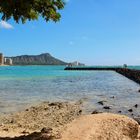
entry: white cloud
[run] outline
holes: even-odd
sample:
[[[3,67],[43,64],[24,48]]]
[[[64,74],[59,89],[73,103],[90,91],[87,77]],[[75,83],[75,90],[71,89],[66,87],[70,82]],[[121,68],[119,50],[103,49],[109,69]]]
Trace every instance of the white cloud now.
[[[5,21],[1,20],[3,21],[0,21],[0,27],[6,29],[13,29],[13,26]]]

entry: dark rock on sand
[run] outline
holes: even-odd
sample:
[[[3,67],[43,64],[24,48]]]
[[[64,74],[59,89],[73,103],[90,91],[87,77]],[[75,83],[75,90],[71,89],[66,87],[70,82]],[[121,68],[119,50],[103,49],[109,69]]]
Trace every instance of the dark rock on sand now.
[[[98,114],[103,112],[97,111],[99,110],[95,110],[90,114]]]
[[[79,114],[83,113],[82,112],[82,110],[79,110]]]
[[[45,128],[42,128],[41,132],[44,133],[48,133],[52,132],[53,129],[52,128],[48,128],[44,127]]]

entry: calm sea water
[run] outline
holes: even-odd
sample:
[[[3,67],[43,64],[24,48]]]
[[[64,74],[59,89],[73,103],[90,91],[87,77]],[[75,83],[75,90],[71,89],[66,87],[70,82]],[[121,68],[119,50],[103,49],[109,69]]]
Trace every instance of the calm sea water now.
[[[140,86],[134,82],[113,71],[64,71],[64,66],[7,66],[3,67],[0,67],[0,113],[9,113],[17,111],[24,109],[29,106],[37,104],[43,101],[77,101],[81,99],[84,101],[86,110],[91,111],[95,109],[103,109],[97,102],[102,100],[106,101],[105,104],[111,106],[113,110],[123,110],[124,112],[131,107],[139,103],[140,95],[138,92]],[[140,109],[134,112],[139,115]],[[132,67],[130,68],[140,69],[140,67]]]

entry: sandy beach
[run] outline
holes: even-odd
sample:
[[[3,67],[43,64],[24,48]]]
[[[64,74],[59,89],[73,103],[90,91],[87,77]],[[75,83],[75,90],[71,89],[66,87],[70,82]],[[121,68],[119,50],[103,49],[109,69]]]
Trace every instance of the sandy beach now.
[[[72,103],[63,102],[63,103],[58,102],[52,103],[47,102],[43,102],[37,106],[29,108],[24,111],[16,113],[9,115],[4,115],[0,116],[0,136],[3,137],[13,137],[17,136],[26,135],[36,132],[40,132],[43,128],[46,129],[52,129],[53,131],[52,133],[56,135],[57,134],[61,131],[66,124],[69,123],[81,114],[81,111],[79,103],[74,104]]]
[[[104,113],[83,115],[82,113],[81,106],[80,102],[75,103],[61,102],[56,102],[52,103],[48,102],[44,102],[36,106],[30,108],[20,112],[9,115],[0,115],[0,140],[22,140],[20,139],[29,140],[58,140],[56,139],[63,140],[118,140],[140,140],[139,133],[139,124],[134,120],[126,116],[108,113]]]

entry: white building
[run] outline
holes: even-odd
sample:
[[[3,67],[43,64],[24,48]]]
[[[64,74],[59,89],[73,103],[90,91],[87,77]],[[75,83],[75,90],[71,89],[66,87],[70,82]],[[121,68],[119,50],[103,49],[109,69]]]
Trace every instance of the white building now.
[[[13,63],[11,58],[5,58],[4,63],[6,65],[12,65]]]

